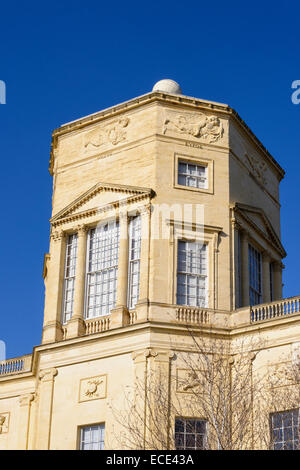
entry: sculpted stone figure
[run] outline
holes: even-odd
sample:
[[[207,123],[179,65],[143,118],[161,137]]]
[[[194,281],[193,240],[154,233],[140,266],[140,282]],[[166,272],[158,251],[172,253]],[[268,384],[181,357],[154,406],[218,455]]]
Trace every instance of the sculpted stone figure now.
[[[166,118],[163,125],[163,135],[168,131],[192,135],[193,137],[206,139],[210,142],[214,142],[221,138],[224,131],[223,126],[219,118],[215,116],[206,116],[203,114],[186,114],[182,115],[174,114]]]

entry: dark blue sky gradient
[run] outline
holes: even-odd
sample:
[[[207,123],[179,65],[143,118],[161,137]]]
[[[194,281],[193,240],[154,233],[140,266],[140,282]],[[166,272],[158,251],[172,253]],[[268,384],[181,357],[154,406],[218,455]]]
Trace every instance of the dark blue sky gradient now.
[[[1,204],[0,258],[1,262],[0,279],[0,338],[6,342],[8,358],[30,352],[33,345],[40,344],[44,301],[44,289],[42,276],[43,256],[48,250],[52,181],[48,171],[51,131],[61,124],[148,92],[157,80],[168,77],[178,81],[186,95],[227,103],[234,107],[287,173],[281,188],[282,218],[282,240],[287,251],[284,296],[292,296],[300,293],[298,272],[300,223],[299,218],[300,157],[299,153],[300,107],[291,103],[291,82],[300,78],[299,61],[299,29],[300,9],[299,2],[228,1],[152,2],[104,2],[87,0],[83,2],[2,2],[0,34],[1,47],[0,78],[7,83],[7,105],[0,105]]]

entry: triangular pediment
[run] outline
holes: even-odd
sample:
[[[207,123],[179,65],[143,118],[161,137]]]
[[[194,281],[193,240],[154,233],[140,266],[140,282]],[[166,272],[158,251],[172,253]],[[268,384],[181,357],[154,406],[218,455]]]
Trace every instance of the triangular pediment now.
[[[281,254],[283,258],[287,255],[282,244],[277,234],[267,216],[262,209],[250,206],[244,204],[236,203],[234,210],[236,214],[238,214],[252,226],[265,238],[273,244]]]
[[[152,189],[107,183],[97,183],[97,184],[81,195],[67,206],[51,218],[50,222],[53,224],[67,219],[73,216],[84,214],[88,214],[94,211],[99,211],[103,210],[107,207],[117,207],[121,204],[128,204],[136,200],[146,198],[152,197],[153,193]]]

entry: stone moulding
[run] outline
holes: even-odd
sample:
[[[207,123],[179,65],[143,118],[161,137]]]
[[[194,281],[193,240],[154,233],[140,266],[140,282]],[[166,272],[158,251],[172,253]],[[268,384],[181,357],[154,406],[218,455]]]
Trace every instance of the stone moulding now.
[[[112,208],[117,208],[140,200],[152,198],[155,194],[153,190],[149,188],[132,187],[123,185],[103,183],[99,182],[90,189],[81,195],[67,206],[50,219],[50,223],[55,226],[68,221],[75,220],[96,214]],[[77,209],[86,203],[102,191],[119,192],[130,195],[127,198],[120,200],[113,201],[102,206],[82,211],[83,212],[72,213]]]

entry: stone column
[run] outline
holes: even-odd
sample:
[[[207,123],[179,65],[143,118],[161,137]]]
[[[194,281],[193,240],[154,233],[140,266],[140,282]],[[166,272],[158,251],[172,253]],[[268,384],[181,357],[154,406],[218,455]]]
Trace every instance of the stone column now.
[[[83,225],[76,227],[76,229],[78,238],[77,243],[77,253],[76,270],[74,292],[74,300],[73,313],[72,317],[67,324],[67,338],[75,337],[80,336],[85,334],[84,309],[85,288],[86,270],[86,262],[87,240],[87,228]]]
[[[111,327],[115,328],[127,325],[129,322],[129,316],[127,306],[128,275],[128,218],[127,209],[119,212],[119,222],[120,232],[119,251],[118,272],[117,283],[116,306],[111,312]]]
[[[270,302],[271,298],[270,287],[270,256],[268,252],[263,252],[262,255],[262,278],[263,298],[263,303],[267,303]]]
[[[19,397],[19,414],[18,437],[18,450],[27,450],[28,446],[29,429],[30,421],[30,413],[31,403],[34,398],[34,393],[23,395]]]
[[[233,292],[232,293],[232,302],[233,310],[242,306],[242,302],[240,288],[240,282],[239,282],[241,274],[240,271],[241,265],[240,267],[239,252],[239,226],[235,219],[231,219],[232,227],[232,248],[233,252],[232,261],[233,268],[232,279]]]
[[[274,293],[274,300],[278,300],[282,298],[282,263],[280,262],[274,262],[273,265],[274,266],[273,275],[274,289],[273,287]]]
[[[151,210],[151,206],[150,204],[143,207],[140,212],[141,218],[141,243],[140,266],[140,277],[139,298],[136,306],[138,311],[137,318],[138,321],[144,320],[148,320],[149,289],[149,270],[150,248],[150,232]]]
[[[42,343],[49,343],[62,340],[63,338],[63,334],[61,324],[61,317],[62,295],[64,273],[65,251],[65,235],[63,231],[56,231],[51,233],[50,240],[50,260],[45,281],[46,286],[45,299],[44,321],[42,339]]]
[[[39,378],[40,378],[39,391],[39,399],[38,422],[38,428],[36,444],[36,449],[41,450],[49,450],[51,432],[52,410],[53,399],[54,379],[57,374],[57,368],[51,368],[40,371]]]
[[[241,268],[242,274],[242,305],[245,306],[249,306],[250,301],[249,294],[249,254],[248,256],[249,248],[248,235],[245,231],[241,231],[241,246],[242,270]]]

